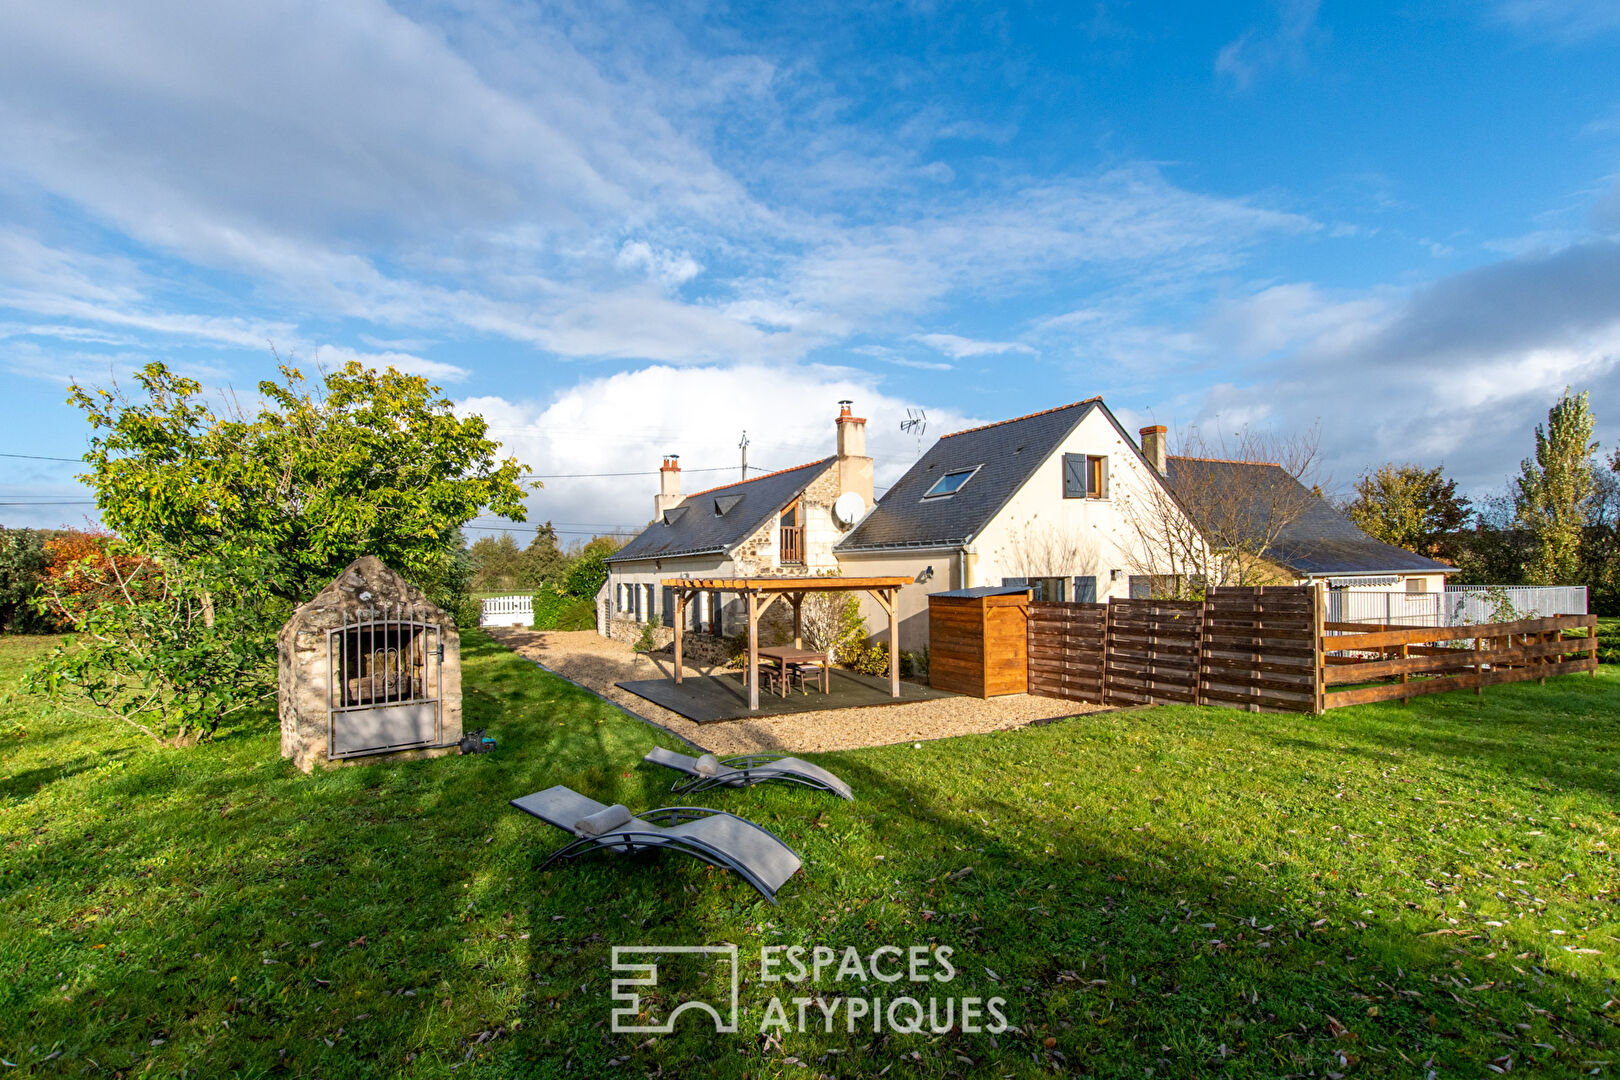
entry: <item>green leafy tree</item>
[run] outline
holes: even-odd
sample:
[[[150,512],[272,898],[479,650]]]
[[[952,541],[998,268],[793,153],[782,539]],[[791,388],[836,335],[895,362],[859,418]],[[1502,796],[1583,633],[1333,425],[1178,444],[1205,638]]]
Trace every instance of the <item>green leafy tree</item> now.
[[[117,534],[117,551],[81,572],[118,575],[91,595],[121,597],[112,602],[62,607],[86,641],[83,652],[60,651],[38,671],[36,682],[56,692],[72,692],[137,724],[161,715],[167,730],[209,731],[220,716],[271,694],[275,633],[293,606],[322,588],[356,557],[370,553],[400,571],[450,610],[463,612],[468,568],[460,526],[484,511],[522,520],[522,465],[501,459],[481,417],[461,417],[426,379],[352,364],[325,375],[313,391],[298,370],[282,365],[280,382],[261,382],[256,413],[231,404],[217,411],[203,400],[201,385],[154,362],[135,374],[140,396],[74,385],[69,401],[83,410],[95,432],[85,458],[103,522]]]
[[[622,542],[610,537],[595,537],[582,548],[565,575],[563,587],[566,592],[581,599],[593,599],[607,578],[608,572],[605,560],[622,546]]]
[[[1363,475],[1355,482],[1355,497],[1344,509],[1348,518],[1374,538],[1424,555],[1439,556],[1449,548],[1448,539],[1467,525],[1471,516],[1471,500],[1458,494],[1456,481],[1445,478],[1441,465],[1429,470],[1417,465],[1389,463]]]
[[[1607,615],[1620,614],[1620,450],[1616,450],[1605,460],[1606,467],[1595,471],[1595,490],[1588,509],[1588,519],[1582,542],[1583,582],[1588,585],[1590,609],[1594,614]]]
[[[1515,520],[1534,537],[1534,555],[1525,567],[1527,580],[1535,584],[1571,584],[1581,575],[1581,543],[1590,504],[1597,488],[1592,456],[1599,445],[1592,438],[1595,426],[1586,391],[1573,396],[1567,388],[1559,400],[1549,411],[1547,423],[1536,427],[1534,459],[1524,459],[1514,487]]]
[[[536,534],[523,552],[520,583],[531,587],[561,582],[568,569],[570,561],[559,546],[557,533],[551,522],[547,521],[536,528]]]
[[[34,603],[50,561],[46,546],[50,533],[41,530],[0,528],[0,633],[41,633],[54,629],[57,625],[47,614],[36,607]]]
[[[504,531],[496,537],[485,536],[474,542],[469,552],[474,569],[473,589],[483,592],[515,589],[522,582],[523,554],[510,534]]]

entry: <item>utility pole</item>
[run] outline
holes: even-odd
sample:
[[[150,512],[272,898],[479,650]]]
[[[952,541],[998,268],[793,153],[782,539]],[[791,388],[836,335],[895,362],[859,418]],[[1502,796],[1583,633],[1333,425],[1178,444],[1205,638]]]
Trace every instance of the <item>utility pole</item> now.
[[[739,446],[741,453],[741,479],[746,482],[748,469],[747,458],[747,449],[749,444],[749,440],[744,429]]]

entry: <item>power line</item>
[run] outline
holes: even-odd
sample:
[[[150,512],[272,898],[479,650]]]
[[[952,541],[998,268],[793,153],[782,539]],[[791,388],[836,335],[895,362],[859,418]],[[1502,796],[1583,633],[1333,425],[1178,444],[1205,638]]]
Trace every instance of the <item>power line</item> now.
[[[69,458],[49,456],[25,454],[11,453],[0,453],[0,457],[35,460],[66,462],[82,464],[84,463],[82,458]]]
[[[571,474],[523,474],[518,478],[523,480],[542,479],[595,478],[609,478],[639,476],[657,476],[662,470],[646,470],[644,471]],[[682,469],[682,473],[719,472],[732,471],[737,466],[727,466],[723,467]]]

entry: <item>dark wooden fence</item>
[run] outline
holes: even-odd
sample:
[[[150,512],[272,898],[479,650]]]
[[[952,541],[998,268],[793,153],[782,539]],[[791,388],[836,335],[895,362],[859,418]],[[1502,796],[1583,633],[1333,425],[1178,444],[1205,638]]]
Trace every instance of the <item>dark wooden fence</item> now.
[[[1112,705],[1207,704],[1267,711],[1312,711],[1315,707],[1315,610],[1312,590],[1302,587],[1214,588],[1204,601],[1114,599],[1107,604],[1034,602],[1029,606],[1030,693]]]
[[[1418,628],[1324,622],[1320,593],[1308,587],[1213,588],[1203,601],[1113,600],[1106,604],[1034,602],[1029,606],[1029,693],[1106,705],[1199,704],[1264,711],[1320,712],[1330,708],[1526,680],[1596,670],[1596,618],[1580,615],[1451,628]],[[1331,686],[1371,684],[1329,692]]]
[[[1105,648],[1105,622],[1110,605],[1091,603],[1037,602],[1029,604],[1028,641],[1028,689],[1031,694],[1094,703],[1103,702],[1103,660]]]

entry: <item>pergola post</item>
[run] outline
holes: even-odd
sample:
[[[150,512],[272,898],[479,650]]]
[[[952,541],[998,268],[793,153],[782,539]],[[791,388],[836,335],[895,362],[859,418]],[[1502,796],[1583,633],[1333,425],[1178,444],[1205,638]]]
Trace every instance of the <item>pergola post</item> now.
[[[683,680],[682,643],[684,624],[684,614],[687,597],[686,590],[676,590],[675,595],[675,609],[673,626],[674,632],[674,651],[675,683],[679,685]]]
[[[793,640],[795,648],[802,648],[802,615],[801,608],[806,594],[802,592],[788,595],[793,608]]]
[[[747,627],[747,672],[748,698],[750,710],[757,710],[759,706],[758,643],[758,598],[756,592],[748,591],[744,593]]]
[[[868,593],[875,599],[888,615],[890,655],[890,681],[891,697],[900,698],[898,633],[895,590],[890,587],[867,589]]]

